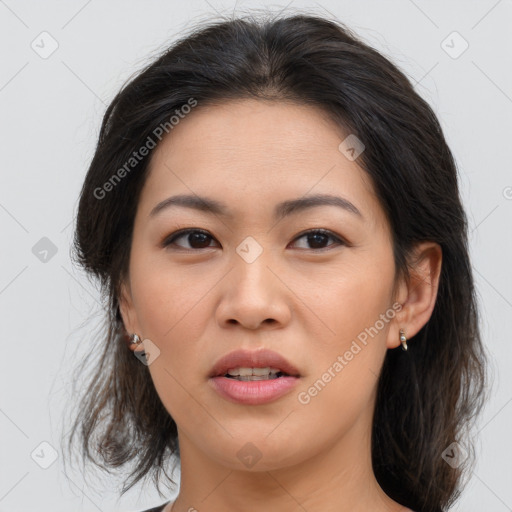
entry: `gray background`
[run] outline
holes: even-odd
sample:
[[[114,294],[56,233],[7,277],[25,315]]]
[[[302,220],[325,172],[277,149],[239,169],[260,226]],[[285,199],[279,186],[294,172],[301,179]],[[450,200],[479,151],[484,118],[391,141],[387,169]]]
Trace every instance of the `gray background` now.
[[[64,474],[59,442],[64,409],[71,392],[74,364],[95,347],[101,310],[98,291],[70,261],[69,251],[79,190],[92,155],[104,109],[125,80],[147,62],[151,55],[180,35],[190,23],[206,17],[230,16],[253,8],[272,6],[276,12],[286,7],[288,3],[190,1],[28,1],[0,0],[0,38],[2,61],[0,69],[0,131],[1,149],[0,226],[1,230],[0,303],[3,356],[0,361],[0,460],[0,512],[35,509],[43,511],[138,511],[162,501],[150,486],[136,488],[117,501],[113,481],[100,475],[96,484],[87,486],[79,472]],[[511,329],[512,325],[512,282],[511,259],[512,179],[510,161],[512,98],[512,73],[510,58],[512,7],[511,0],[459,1],[344,1],[302,2],[297,0],[288,5],[289,13],[303,8],[321,14],[328,10],[403,69],[438,115],[459,167],[461,189],[470,220],[472,257],[482,314],[482,333],[491,357],[491,370],[494,382],[490,399],[479,424],[478,463],[462,499],[453,510],[469,512],[503,512],[512,510],[512,371]],[[52,446],[57,452],[57,460],[45,470],[40,466],[51,462]],[[59,47],[49,56],[40,53],[51,50],[52,39]],[[460,56],[465,40],[469,46]]]

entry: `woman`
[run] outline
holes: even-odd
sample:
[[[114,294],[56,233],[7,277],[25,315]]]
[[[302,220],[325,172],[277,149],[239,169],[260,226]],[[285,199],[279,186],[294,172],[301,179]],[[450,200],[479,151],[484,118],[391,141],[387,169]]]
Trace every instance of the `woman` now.
[[[81,401],[68,444],[78,435],[84,457],[105,469],[134,464],[123,493],[149,474],[156,482],[172,460],[181,467],[181,481],[178,499],[151,510],[164,512],[244,510],[249,511],[446,511],[458,496],[473,451],[466,433],[483,402],[485,356],[481,341],[468,247],[466,218],[458,192],[456,165],[435,115],[400,70],[338,22],[306,14],[262,20],[239,19],[211,24],[182,38],[122,88],[105,113],[98,145],[83,186],[77,216],[75,245],[77,261],[99,280],[108,299],[108,326],[98,367]]]

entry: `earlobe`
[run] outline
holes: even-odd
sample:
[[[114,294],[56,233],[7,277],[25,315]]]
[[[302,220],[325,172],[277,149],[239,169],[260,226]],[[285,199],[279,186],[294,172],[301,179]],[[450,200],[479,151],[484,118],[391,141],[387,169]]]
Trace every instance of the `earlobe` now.
[[[388,348],[395,348],[401,344],[400,329],[402,329],[407,341],[418,333],[431,317],[437,297],[442,264],[442,250],[438,243],[431,242],[422,242],[416,246],[412,259],[409,263],[410,280],[402,282],[399,290],[398,299],[403,308],[397,313],[395,325],[390,330],[388,342]],[[414,343],[413,339],[410,344]]]

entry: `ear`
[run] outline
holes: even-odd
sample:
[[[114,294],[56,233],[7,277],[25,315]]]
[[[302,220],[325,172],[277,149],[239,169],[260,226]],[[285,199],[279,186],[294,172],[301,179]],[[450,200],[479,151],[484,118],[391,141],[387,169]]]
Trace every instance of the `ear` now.
[[[133,302],[131,290],[129,283],[123,282],[121,285],[121,290],[120,295],[118,298],[120,312],[126,332],[130,335],[135,332],[140,335],[140,331],[138,328],[138,323],[136,318],[136,314]],[[136,345],[130,347],[131,351],[135,349]]]
[[[409,339],[418,333],[430,318],[436,302],[442,263],[442,250],[438,243],[431,242],[422,242],[416,246],[409,265],[410,271],[410,279],[403,278],[399,284],[395,300],[402,305],[401,310],[396,314],[394,323],[390,329],[387,344],[388,348],[395,348],[400,345],[399,336],[399,329],[403,329],[405,336]]]

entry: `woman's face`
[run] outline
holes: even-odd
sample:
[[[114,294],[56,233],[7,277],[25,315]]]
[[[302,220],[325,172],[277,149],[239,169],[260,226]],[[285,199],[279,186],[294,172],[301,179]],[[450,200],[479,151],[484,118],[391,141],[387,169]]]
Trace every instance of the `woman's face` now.
[[[299,464],[323,451],[344,445],[344,454],[369,441],[377,380],[387,349],[399,345],[397,314],[401,306],[393,295],[395,272],[390,229],[368,178],[349,152],[338,149],[346,136],[316,108],[289,103],[243,100],[207,108],[198,107],[176,125],[154,152],[147,181],[142,191],[135,220],[128,281],[121,309],[128,332],[137,332],[151,355],[148,368],[161,401],[178,426],[182,458],[191,452],[230,469],[267,470]],[[243,403],[220,393],[213,384],[223,379],[227,386],[247,389],[261,384],[222,378],[211,380],[212,366],[223,356],[239,348],[252,353],[264,348],[278,353],[299,371],[299,378],[287,377],[288,391],[263,402]],[[153,210],[162,202],[180,194],[221,203],[224,213],[175,204]],[[296,207],[278,208],[282,202],[302,201],[315,196],[331,196],[332,204],[299,203]],[[187,228],[201,233],[183,234],[171,242],[171,234]],[[247,463],[251,456],[258,462],[253,466]]]

